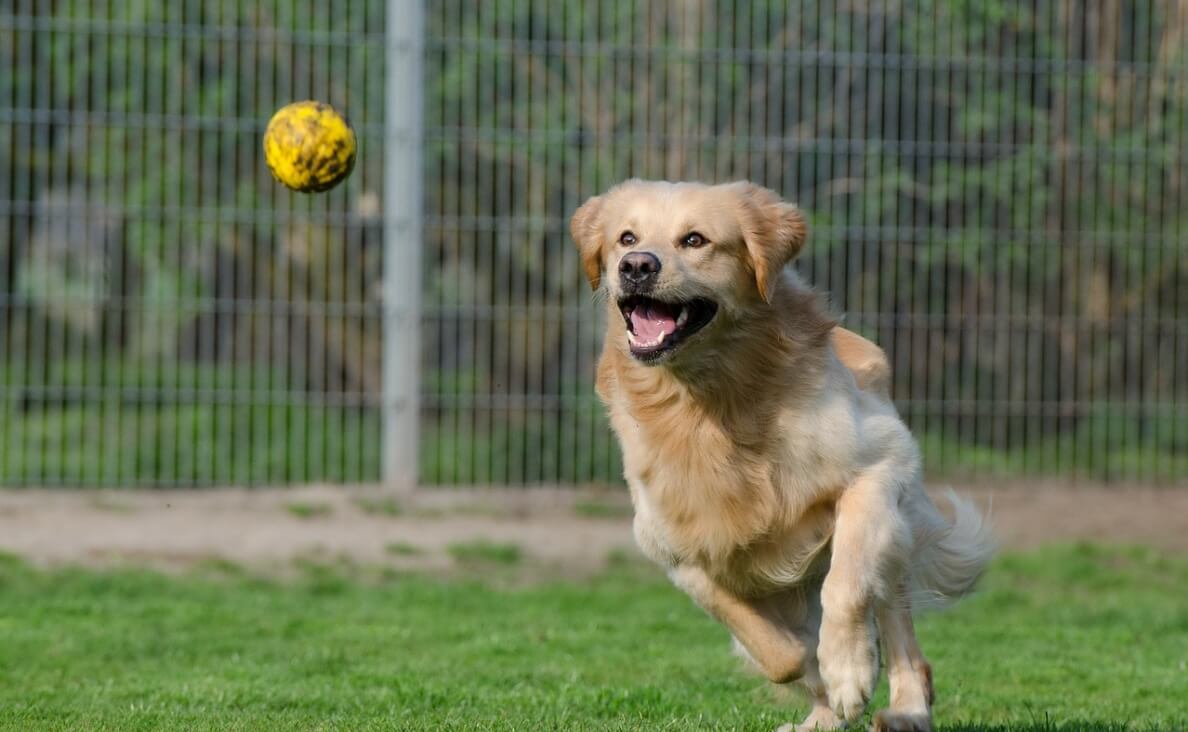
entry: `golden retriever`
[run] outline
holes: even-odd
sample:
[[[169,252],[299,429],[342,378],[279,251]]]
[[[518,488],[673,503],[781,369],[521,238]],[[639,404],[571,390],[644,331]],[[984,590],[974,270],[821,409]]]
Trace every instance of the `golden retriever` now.
[[[801,724],[780,730],[836,729],[862,715],[877,681],[880,639],[891,688],[890,707],[875,716],[875,729],[926,730],[931,729],[932,673],[916,642],[911,613],[924,600],[952,600],[969,590],[993,552],[987,526],[974,506],[953,496],[955,519],[945,520],[922,487],[918,448],[889,398],[889,368],[881,348],[837,326],[816,294],[788,266],[806,243],[807,225],[799,210],[770,190],[745,182],[716,185],[631,180],[587,201],[572,217],[571,232],[592,288],[604,291],[610,315],[596,385],[621,444],[635,514],[634,535],[643,552],[666,568],[673,582],[732,632],[737,649],[775,683],[799,682],[811,699],[811,712]]]

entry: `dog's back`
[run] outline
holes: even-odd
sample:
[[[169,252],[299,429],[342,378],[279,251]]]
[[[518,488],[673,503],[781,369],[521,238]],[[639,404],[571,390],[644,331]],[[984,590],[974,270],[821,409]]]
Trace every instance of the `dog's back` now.
[[[830,340],[837,357],[854,375],[860,389],[880,394],[885,397],[890,398],[890,368],[884,352],[879,346],[863,337],[838,325],[831,331]]]

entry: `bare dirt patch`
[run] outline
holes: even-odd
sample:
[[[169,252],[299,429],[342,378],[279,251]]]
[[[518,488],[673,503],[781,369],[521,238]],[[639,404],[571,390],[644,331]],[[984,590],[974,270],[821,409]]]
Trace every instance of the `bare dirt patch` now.
[[[252,566],[279,566],[297,559],[321,558],[427,569],[447,569],[457,564],[457,545],[476,542],[520,548],[526,564],[586,571],[602,567],[610,556],[634,552],[626,493],[574,489],[470,490],[426,489],[403,497],[376,489],[318,486],[292,489],[172,491],[63,491],[25,490],[0,492],[0,548],[40,564],[146,564],[171,568],[216,559]],[[1129,487],[1079,488],[1020,484],[1002,488],[958,488],[986,507],[1005,548],[1027,548],[1052,542],[1087,541],[1151,545],[1171,552],[1188,552],[1188,491]]]

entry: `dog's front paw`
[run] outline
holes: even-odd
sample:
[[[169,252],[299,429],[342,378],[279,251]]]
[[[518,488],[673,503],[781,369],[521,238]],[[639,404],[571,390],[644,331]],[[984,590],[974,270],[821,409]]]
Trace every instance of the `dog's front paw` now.
[[[862,714],[873,692],[878,672],[876,649],[873,642],[873,635],[867,625],[855,627],[827,623],[822,625],[818,650],[819,671],[823,681],[831,708],[843,720],[852,721]]]

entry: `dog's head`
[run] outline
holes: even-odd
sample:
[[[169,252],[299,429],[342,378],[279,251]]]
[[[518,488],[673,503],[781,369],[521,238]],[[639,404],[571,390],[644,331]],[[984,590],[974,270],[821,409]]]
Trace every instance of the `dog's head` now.
[[[773,300],[782,269],[802,250],[807,234],[807,224],[796,207],[781,200],[774,192],[748,182],[713,185],[631,180],[585,202],[572,217],[571,233],[579,249],[585,273],[593,289],[604,285],[611,302],[623,316],[630,354],[643,363],[661,363],[687,344],[708,336],[723,319],[739,323],[764,311]]]

